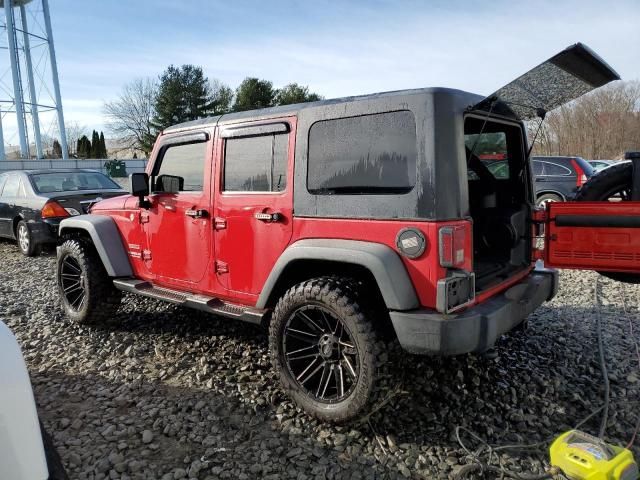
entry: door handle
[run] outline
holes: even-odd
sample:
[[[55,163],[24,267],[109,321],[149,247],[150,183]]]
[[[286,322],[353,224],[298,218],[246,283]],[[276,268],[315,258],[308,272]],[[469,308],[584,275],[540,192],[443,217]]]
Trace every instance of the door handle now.
[[[266,223],[272,223],[277,222],[281,220],[282,216],[279,212],[269,213],[260,213],[260,212],[254,214],[254,218],[260,221],[262,221]]]
[[[203,218],[207,216],[207,211],[202,209],[190,209],[185,211],[185,215],[186,215],[193,218]]]

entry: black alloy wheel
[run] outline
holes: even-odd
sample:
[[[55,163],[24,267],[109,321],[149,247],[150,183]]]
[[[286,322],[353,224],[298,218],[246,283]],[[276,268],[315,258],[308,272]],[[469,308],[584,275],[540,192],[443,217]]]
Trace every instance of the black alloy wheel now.
[[[328,276],[309,279],[288,289],[277,302],[269,326],[269,346],[273,366],[287,395],[305,412],[323,421],[342,423],[362,417],[376,410],[390,392],[396,390],[401,382],[395,367],[399,345],[396,338],[388,337],[381,328],[386,311],[381,308],[371,308],[376,305],[371,291],[366,289],[361,283],[348,277]]]
[[[90,240],[80,237],[69,236],[65,238],[62,244],[58,247],[57,264],[57,283],[63,309],[68,318],[79,324],[103,323],[111,319],[115,314],[120,304],[122,294],[114,287],[112,279],[108,275],[100,258]]]
[[[348,328],[332,311],[320,305],[306,305],[295,310],[290,316],[285,327],[282,346],[287,368],[297,384],[309,397],[318,402],[331,403],[340,402],[349,396],[356,385],[360,371],[360,364],[357,347]]]
[[[86,299],[86,275],[83,271],[79,261],[68,254],[61,259],[60,275],[61,291],[69,308],[77,312],[80,311]]]

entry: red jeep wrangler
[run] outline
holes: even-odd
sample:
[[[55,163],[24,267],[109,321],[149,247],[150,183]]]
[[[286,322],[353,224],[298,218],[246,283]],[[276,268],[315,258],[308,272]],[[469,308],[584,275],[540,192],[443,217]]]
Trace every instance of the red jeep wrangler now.
[[[272,361],[286,391],[301,408],[323,420],[343,422],[370,410],[395,381],[389,349],[398,344],[409,353],[447,355],[484,351],[558,290],[555,271],[534,268],[543,253],[535,248],[535,237],[544,218],[535,211],[524,121],[619,77],[584,45],[577,43],[487,98],[446,88],[408,90],[222,115],[170,127],[158,137],[146,173],[131,176],[131,195],[100,201],[88,214],[61,221],[57,276],[64,309],[72,320],[84,323],[103,321],[115,314],[123,290],[225,316],[268,326]],[[559,226],[552,234],[565,239],[576,228]],[[487,153],[504,155],[502,164],[478,157]]]

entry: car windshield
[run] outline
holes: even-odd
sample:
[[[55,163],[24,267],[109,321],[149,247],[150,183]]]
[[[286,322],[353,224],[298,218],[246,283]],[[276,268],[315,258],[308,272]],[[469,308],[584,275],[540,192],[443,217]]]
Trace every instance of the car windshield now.
[[[56,172],[50,173],[35,174],[31,175],[32,184],[37,193],[43,193],[88,190],[117,189],[122,188],[108,177],[98,172]]]

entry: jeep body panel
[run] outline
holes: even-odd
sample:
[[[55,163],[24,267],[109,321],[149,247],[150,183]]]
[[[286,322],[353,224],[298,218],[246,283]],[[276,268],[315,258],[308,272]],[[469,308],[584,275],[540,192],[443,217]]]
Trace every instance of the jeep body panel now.
[[[257,303],[256,308],[266,308],[268,300],[276,284],[286,268],[295,262],[309,260],[352,264],[364,267],[371,272],[379,288],[387,308],[397,310],[407,310],[419,307],[419,302],[405,267],[396,252],[387,245],[376,243],[342,239],[328,239],[320,238],[301,240],[289,246],[278,259],[265,283]]]
[[[59,231],[60,237],[72,231],[79,231],[84,232],[89,235],[94,246],[109,276],[114,277],[125,277],[133,274],[127,253],[123,244],[119,230],[115,222],[111,217],[103,215],[93,215],[89,214],[80,216],[67,218],[60,222]]]

